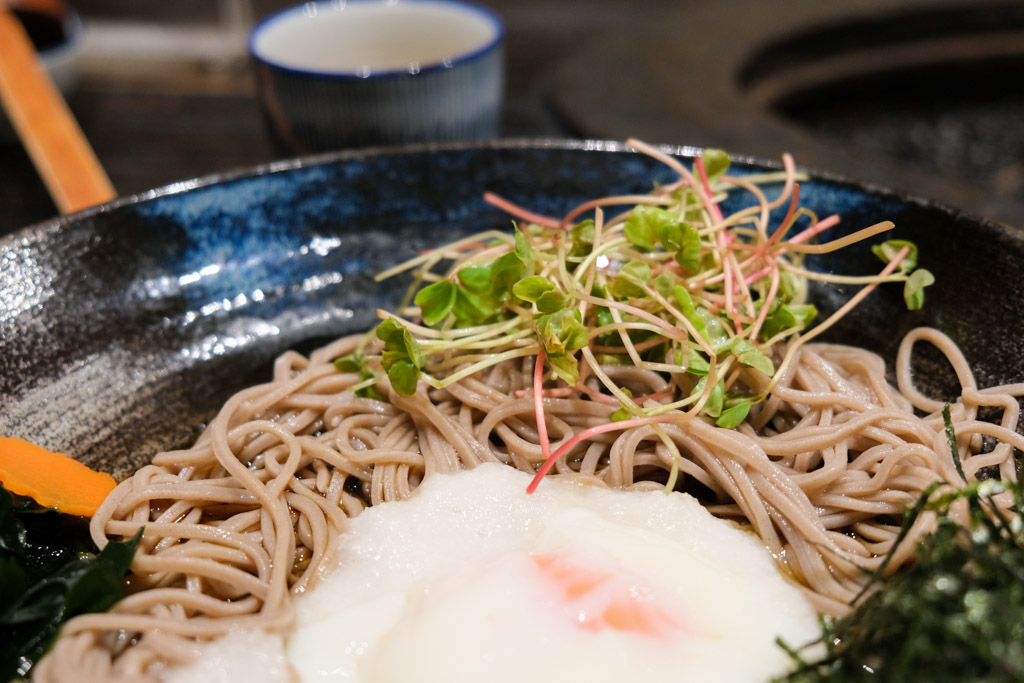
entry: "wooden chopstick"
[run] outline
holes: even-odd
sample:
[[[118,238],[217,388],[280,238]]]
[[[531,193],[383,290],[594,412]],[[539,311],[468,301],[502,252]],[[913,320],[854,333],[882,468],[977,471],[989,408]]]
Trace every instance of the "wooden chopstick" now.
[[[47,73],[22,25],[4,3],[0,0],[0,101],[60,212],[65,214],[113,199],[116,192],[62,96]]]

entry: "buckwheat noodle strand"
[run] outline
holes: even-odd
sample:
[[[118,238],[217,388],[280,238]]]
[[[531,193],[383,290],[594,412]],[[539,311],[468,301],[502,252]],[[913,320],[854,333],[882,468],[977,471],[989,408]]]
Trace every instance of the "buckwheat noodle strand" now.
[[[293,622],[290,596],[316,583],[335,544],[343,541],[347,521],[369,506],[407,498],[425,478],[494,461],[532,472],[543,459],[532,401],[533,358],[513,358],[440,391],[421,386],[414,396],[397,396],[385,380],[376,386],[389,402],[357,397],[347,389],[361,378],[338,371],[330,361],[355,349],[362,337],[347,337],[317,351],[309,358],[290,352],[277,360],[272,381],[232,396],[192,449],[163,453],[118,487],[93,519],[92,534],[101,548],[109,538],[129,538],[142,526],[146,530],[131,571],[132,594],[107,613],[79,616],[68,623],[53,651],[33,671],[35,680],[158,680],[163,666],[187,663],[197,656],[196,640],[216,638],[238,627],[282,632]],[[940,331],[924,328],[911,331],[901,344],[895,369],[896,388],[887,383],[883,359],[865,350],[826,344],[804,344],[766,402],[757,406],[739,429],[726,429],[676,410],[662,428],[684,457],[679,485],[696,493],[714,514],[732,519],[755,532],[820,611],[840,615],[895,542],[903,509],[934,481],[960,481],[943,432],[942,401],[925,396],[914,387],[911,359],[915,344],[930,343],[945,356],[961,384],[961,394],[951,407],[964,472],[1015,478],[1014,451],[1024,449],[1017,427],[1024,384],[979,389],[961,351]],[[599,435],[576,446],[556,467],[556,475],[596,485],[629,488],[661,488],[674,458],[650,425]],[[545,400],[547,426],[553,449],[579,431],[608,421],[616,406],[578,394]],[[666,380],[650,370],[608,367],[621,385],[641,394],[662,389]],[[931,520],[923,515],[893,556],[891,570],[910,560],[915,540],[929,531]],[[979,409],[999,409],[998,423],[979,420]],[[1007,509],[1011,502],[1005,494],[996,500]]]

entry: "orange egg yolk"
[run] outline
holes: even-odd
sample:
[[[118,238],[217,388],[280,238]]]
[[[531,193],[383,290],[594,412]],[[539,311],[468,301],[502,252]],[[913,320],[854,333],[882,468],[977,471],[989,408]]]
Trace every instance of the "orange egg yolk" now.
[[[654,637],[663,636],[682,627],[673,616],[648,596],[641,594],[636,587],[637,582],[628,576],[582,566],[562,556],[545,554],[531,556],[544,580],[555,587],[577,626],[588,631],[601,631],[606,629]]]

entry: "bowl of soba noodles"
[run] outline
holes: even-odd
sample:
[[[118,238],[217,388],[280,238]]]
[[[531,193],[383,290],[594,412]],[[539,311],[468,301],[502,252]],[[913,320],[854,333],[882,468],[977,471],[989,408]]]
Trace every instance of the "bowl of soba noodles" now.
[[[345,151],[180,183],[24,229],[0,243],[0,584],[1,675],[38,681],[592,680],[847,681],[872,672],[881,680],[1019,680],[1024,673],[1018,612],[1024,606],[1020,413],[1024,384],[1024,234],[921,198],[802,168],[798,159],[758,160],[718,150],[627,142],[520,140]],[[33,531],[43,516],[68,533]]]

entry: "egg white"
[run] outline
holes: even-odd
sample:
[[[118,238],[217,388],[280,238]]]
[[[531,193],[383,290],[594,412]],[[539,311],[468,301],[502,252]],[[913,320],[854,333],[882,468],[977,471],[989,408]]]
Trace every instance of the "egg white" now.
[[[337,547],[334,570],[317,587],[296,598],[296,628],[284,641],[283,655],[303,682],[331,680],[365,683],[392,681],[442,682],[643,681],[683,680],[761,682],[787,670],[790,662],[775,638],[801,645],[820,633],[815,611],[799,590],[781,576],[769,554],[755,537],[709,514],[693,497],[678,493],[614,491],[557,480],[545,480],[534,495],[525,494],[529,476],[502,465],[484,464],[470,471],[428,479],[410,500],[369,509],[355,519]],[[203,660],[208,667],[228,648],[208,645]],[[282,680],[266,666],[263,681]],[[266,658],[275,649],[257,641]]]

